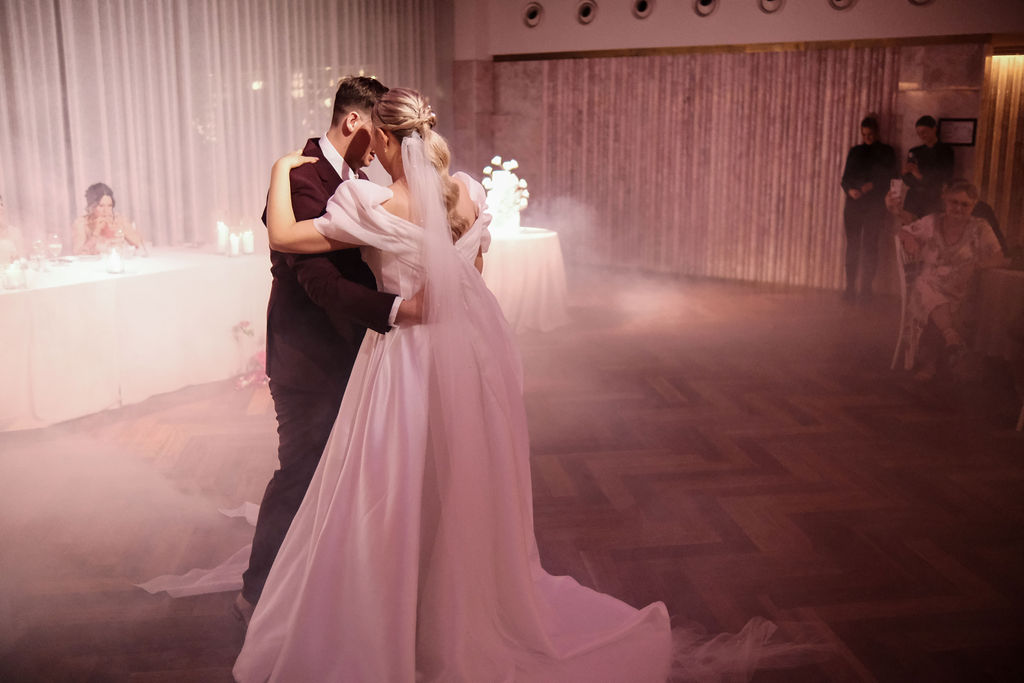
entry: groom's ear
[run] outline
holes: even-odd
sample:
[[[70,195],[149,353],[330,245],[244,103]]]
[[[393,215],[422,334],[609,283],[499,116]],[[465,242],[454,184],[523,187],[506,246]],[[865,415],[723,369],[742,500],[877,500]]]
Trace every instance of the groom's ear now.
[[[346,113],[342,121],[342,130],[345,136],[351,136],[361,127],[362,121],[361,114],[357,111],[353,110]]]

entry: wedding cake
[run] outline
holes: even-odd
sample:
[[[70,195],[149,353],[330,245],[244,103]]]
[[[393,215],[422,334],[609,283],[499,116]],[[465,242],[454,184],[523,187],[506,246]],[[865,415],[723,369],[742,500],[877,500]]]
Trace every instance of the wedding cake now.
[[[505,161],[499,156],[491,158],[491,164],[483,169],[484,178],[482,183],[487,192],[486,204],[493,217],[490,227],[491,234],[513,234],[520,231],[520,212],[527,207],[529,195],[526,180],[518,177],[514,172],[518,167],[518,162],[513,159]]]

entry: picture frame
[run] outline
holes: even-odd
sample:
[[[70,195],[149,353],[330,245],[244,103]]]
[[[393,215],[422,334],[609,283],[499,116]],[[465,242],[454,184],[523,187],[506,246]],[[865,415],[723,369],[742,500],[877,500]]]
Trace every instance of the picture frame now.
[[[959,146],[972,146],[976,144],[977,118],[939,118],[938,135],[940,141],[950,145]]]

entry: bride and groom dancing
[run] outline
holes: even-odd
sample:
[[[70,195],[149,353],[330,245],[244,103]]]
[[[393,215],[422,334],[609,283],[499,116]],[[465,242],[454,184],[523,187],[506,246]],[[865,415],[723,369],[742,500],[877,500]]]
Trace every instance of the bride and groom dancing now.
[[[533,530],[529,448],[520,363],[512,335],[479,272],[489,240],[484,188],[463,172],[450,175],[448,144],[433,129],[436,117],[421,94],[409,89],[388,89],[362,76],[341,82],[331,132],[274,164],[265,217],[273,250],[274,282],[268,314],[268,371],[279,424],[281,466],[267,487],[237,609],[249,626],[233,672],[238,681],[334,682],[665,681],[673,670],[697,681],[749,671],[775,627],[756,618],[737,636],[699,647],[672,633],[666,608],[660,601],[640,610],[542,569]],[[395,181],[388,189],[366,181],[358,168],[377,158]]]

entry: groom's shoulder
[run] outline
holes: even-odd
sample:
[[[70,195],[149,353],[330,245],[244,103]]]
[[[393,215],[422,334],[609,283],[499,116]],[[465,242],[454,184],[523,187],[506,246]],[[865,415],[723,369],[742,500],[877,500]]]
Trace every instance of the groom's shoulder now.
[[[293,183],[297,180],[327,185],[335,185],[342,180],[329,164],[325,162],[324,157],[317,138],[310,138],[301,152],[304,156],[315,157],[318,161],[311,163],[303,164],[292,169],[290,173],[290,177]],[[332,193],[334,188],[330,188]]]
[[[292,169],[290,173],[290,187],[293,204],[299,202],[303,204],[303,209],[308,201],[312,201],[317,204],[325,204],[330,195],[318,173],[312,168],[313,164],[308,164],[302,167]],[[300,207],[295,207],[297,213]]]
[[[324,159],[323,153],[319,145],[319,140],[316,138],[310,138],[306,143],[301,152],[302,156],[315,157],[318,161],[300,165],[291,169],[290,174],[290,178],[318,178],[320,174],[317,168]]]
[[[333,189],[330,185],[337,185],[329,178],[325,178],[323,173],[317,167],[317,163],[309,163],[292,169],[289,174],[290,182],[293,193],[298,190],[308,187],[314,188],[318,194],[324,193],[328,196],[333,193]]]
[[[324,156],[320,147],[319,138],[309,138],[306,142],[301,153],[305,156],[315,156],[319,158]]]

